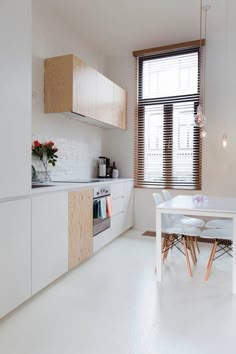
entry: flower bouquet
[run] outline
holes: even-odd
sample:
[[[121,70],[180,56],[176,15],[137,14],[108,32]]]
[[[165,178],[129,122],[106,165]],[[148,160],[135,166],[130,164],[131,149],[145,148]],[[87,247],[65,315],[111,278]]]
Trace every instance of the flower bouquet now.
[[[49,181],[51,180],[49,170],[48,172],[49,163],[51,166],[55,166],[57,161],[58,157],[56,154],[58,150],[58,149],[53,141],[49,141],[45,143],[41,143],[37,140],[34,140],[32,144],[32,155],[38,158],[41,163],[43,167],[43,171],[38,171],[37,174],[37,179],[39,179],[42,181]]]

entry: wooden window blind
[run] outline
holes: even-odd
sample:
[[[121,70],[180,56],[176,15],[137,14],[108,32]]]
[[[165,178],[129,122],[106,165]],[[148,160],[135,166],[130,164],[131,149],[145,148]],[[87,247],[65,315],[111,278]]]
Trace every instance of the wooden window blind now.
[[[201,189],[201,146],[200,129],[194,126],[194,117],[196,113],[200,97],[200,57],[199,47],[187,49],[140,57],[136,58],[137,70],[137,110],[135,120],[135,187],[152,187],[174,189]]]

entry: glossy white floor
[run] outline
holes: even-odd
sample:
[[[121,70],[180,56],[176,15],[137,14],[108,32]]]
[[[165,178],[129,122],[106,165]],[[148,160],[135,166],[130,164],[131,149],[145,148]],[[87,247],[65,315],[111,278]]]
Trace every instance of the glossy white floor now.
[[[154,277],[155,238],[141,237],[138,231],[132,230],[108,246],[87,262],[58,281],[0,322],[0,354],[153,354],[215,354],[224,352],[230,354],[236,353],[236,297],[231,295],[231,260],[228,256],[213,265],[212,273],[208,283],[203,282],[206,261],[209,253],[209,246],[203,246],[197,267],[194,271],[194,278],[189,280],[185,266],[184,259],[179,253],[172,252],[164,267],[164,279],[162,287],[158,288]]]

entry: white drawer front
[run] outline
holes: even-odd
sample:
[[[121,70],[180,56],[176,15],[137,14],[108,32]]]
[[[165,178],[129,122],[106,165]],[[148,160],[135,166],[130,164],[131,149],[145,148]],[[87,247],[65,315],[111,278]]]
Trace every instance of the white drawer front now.
[[[112,199],[115,199],[123,196],[124,194],[124,188],[123,183],[114,183],[116,184],[111,184],[111,193]]]
[[[94,237],[93,238],[93,252],[95,253],[102,248],[112,240],[112,233],[111,228],[108,229],[100,233]]]
[[[124,198],[122,197],[115,199],[112,200],[112,216],[114,216],[123,212],[124,210]]]
[[[112,217],[111,221],[112,239],[113,239],[122,234],[123,230],[124,218],[124,214],[122,213],[118,215]]]

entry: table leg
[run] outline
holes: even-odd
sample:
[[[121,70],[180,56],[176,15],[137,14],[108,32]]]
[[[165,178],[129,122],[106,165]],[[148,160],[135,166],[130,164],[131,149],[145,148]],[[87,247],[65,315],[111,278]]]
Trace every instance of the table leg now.
[[[234,215],[233,220],[233,290],[232,288],[233,294],[236,294],[236,215]]]
[[[156,273],[157,281],[160,282],[161,282],[162,274],[161,275],[162,268],[161,270],[162,264],[162,244],[161,217],[161,212],[157,207],[156,212]]]

